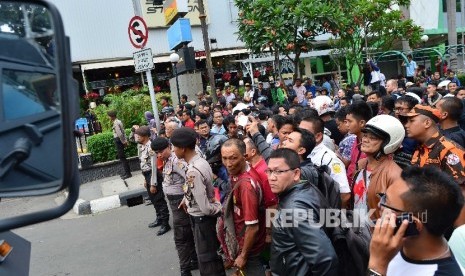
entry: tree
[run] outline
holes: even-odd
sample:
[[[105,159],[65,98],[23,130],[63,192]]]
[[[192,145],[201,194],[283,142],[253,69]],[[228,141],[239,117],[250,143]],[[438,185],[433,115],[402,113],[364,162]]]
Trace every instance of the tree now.
[[[409,19],[405,19],[398,7],[401,6],[408,6],[411,0],[336,0],[342,13],[338,23],[338,31],[333,39],[330,40],[330,45],[334,48],[333,55],[349,62],[348,71],[349,78],[353,81],[353,70],[356,65],[362,71],[362,55],[365,50],[368,58],[370,56],[369,49],[386,50],[390,49],[395,41],[399,41],[403,38],[408,40],[410,46],[413,47],[419,43],[422,30],[420,27],[415,25],[413,21]]]
[[[259,54],[268,49],[275,55],[275,68],[279,68],[279,55],[286,55],[289,59],[293,61],[295,67],[294,78],[300,75],[299,68],[299,62],[301,54],[309,51],[314,47],[315,37],[328,32],[337,33],[336,19],[341,16],[341,11],[337,7],[333,5],[334,1],[314,0],[257,0],[253,1],[247,0],[234,0],[240,11],[239,13],[238,32],[239,37],[254,54]],[[295,54],[294,59],[289,56],[291,53]]]
[[[45,32],[48,30],[52,29],[52,25],[50,17],[47,9],[41,6],[35,5],[28,5],[26,4],[20,5],[17,3],[4,3],[0,5],[0,26],[6,25],[10,28],[11,32],[17,35],[22,37],[27,35],[28,31],[36,34]],[[29,20],[31,30],[26,30],[25,16],[27,16]]]

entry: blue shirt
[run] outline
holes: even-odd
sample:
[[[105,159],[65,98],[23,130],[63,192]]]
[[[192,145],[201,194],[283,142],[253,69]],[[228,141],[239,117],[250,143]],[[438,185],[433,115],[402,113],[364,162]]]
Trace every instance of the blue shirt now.
[[[329,95],[333,94],[331,93],[332,91],[330,83],[326,81],[326,82],[323,83],[322,86],[323,87],[327,90],[328,94]]]
[[[305,87],[307,92],[311,91],[310,92],[312,93],[313,97],[315,97],[316,91],[316,86],[312,84],[312,85],[305,84],[304,87]]]
[[[406,73],[407,77],[413,77],[416,69],[417,67],[417,65],[415,61],[411,60],[406,66]]]

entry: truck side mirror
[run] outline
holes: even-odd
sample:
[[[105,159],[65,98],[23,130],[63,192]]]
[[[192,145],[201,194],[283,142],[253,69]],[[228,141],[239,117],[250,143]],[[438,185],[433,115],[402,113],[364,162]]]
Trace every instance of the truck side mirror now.
[[[77,169],[77,154],[73,134],[73,122],[78,116],[78,93],[76,83],[72,78],[72,72],[68,39],[65,37],[63,24],[59,13],[54,6],[44,1],[8,1],[0,0],[0,13],[2,17],[0,21],[0,169],[0,198],[34,196],[49,194],[68,188],[69,194],[66,202],[56,208],[14,217],[0,219],[0,232],[54,218],[62,215],[72,208],[78,196],[79,184]]]

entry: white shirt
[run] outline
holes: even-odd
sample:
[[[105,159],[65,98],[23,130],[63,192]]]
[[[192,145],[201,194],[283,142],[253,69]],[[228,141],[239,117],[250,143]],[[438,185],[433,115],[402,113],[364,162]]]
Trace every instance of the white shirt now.
[[[225,95],[226,103],[228,104],[233,100],[235,99],[235,94],[233,93],[228,94],[230,95],[226,94]]]
[[[350,189],[346,173],[345,167],[343,163],[336,155],[336,154],[327,147],[321,142],[321,143],[316,146],[315,147],[308,157],[309,157],[314,164],[318,166],[327,165],[331,171],[330,175],[332,179],[339,184],[340,189],[340,193],[350,193]]]
[[[249,106],[253,106],[254,104],[253,102],[254,90],[248,90],[250,91],[245,91],[244,94],[244,98],[249,97],[250,99],[250,103],[248,103]]]
[[[402,252],[399,252],[389,263],[386,275],[388,276],[392,276],[419,275],[423,276],[446,275],[460,275],[460,269],[463,275],[465,273],[465,269],[460,266],[455,259],[456,258],[451,257],[440,259],[428,261],[417,261],[411,260],[404,256]]]

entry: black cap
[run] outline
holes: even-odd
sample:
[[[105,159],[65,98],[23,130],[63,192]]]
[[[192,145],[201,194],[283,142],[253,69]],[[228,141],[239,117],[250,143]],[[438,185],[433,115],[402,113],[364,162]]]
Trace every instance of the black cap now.
[[[158,137],[154,139],[153,139],[151,143],[151,147],[153,151],[160,151],[166,149],[168,146],[169,148],[169,143],[168,139],[167,139],[163,137]]]
[[[182,148],[189,148],[194,149],[197,141],[197,133],[192,129],[187,127],[184,127],[174,130],[171,136],[171,142],[174,146]]]
[[[149,137],[150,135],[150,130],[148,126],[143,126],[139,127],[139,128],[135,130],[135,134],[140,135],[138,136],[142,136]]]

